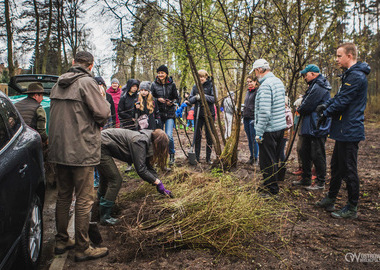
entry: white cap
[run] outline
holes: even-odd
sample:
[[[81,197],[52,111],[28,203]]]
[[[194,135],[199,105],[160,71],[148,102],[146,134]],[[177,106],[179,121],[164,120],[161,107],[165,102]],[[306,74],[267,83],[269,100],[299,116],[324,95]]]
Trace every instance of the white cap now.
[[[251,74],[255,69],[259,68],[270,69],[269,63],[264,59],[260,59],[256,60],[253,64],[252,69],[250,72]]]

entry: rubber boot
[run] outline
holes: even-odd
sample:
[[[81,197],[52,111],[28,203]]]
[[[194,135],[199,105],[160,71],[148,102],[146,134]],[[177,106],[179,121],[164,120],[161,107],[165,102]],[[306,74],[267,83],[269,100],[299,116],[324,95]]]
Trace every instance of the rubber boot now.
[[[99,210],[100,214],[100,224],[103,225],[113,225],[117,224],[119,220],[115,218],[112,218],[111,215],[112,208],[114,205],[114,203],[115,202],[106,200],[102,197],[100,200]]]

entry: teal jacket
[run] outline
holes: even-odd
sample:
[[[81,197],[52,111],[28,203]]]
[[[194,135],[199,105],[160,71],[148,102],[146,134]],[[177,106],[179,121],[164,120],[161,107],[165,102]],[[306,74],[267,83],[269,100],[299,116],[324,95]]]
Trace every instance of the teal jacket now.
[[[258,81],[261,83],[256,96],[255,105],[255,125],[256,135],[262,137],[265,132],[273,132],[285,129],[286,128],[285,109],[285,90],[284,86],[282,82],[279,78],[275,77],[273,73],[271,71]]]

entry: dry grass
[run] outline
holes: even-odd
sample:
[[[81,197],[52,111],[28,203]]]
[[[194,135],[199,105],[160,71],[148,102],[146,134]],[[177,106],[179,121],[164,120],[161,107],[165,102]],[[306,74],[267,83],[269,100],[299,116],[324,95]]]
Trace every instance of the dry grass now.
[[[249,251],[262,248],[263,235],[267,235],[282,243],[284,227],[291,221],[296,208],[273,199],[264,199],[258,196],[252,185],[239,185],[239,180],[230,175],[215,170],[211,173],[203,173],[192,171],[189,167],[176,168],[165,181],[165,185],[175,193],[176,198],[170,199],[159,197],[151,187],[145,184],[133,192],[122,197],[120,203],[133,201],[141,199],[140,208],[133,223],[124,222],[118,230],[123,240],[130,242],[132,238],[141,250],[158,246],[175,247],[210,248],[220,253],[242,257],[248,257]]]

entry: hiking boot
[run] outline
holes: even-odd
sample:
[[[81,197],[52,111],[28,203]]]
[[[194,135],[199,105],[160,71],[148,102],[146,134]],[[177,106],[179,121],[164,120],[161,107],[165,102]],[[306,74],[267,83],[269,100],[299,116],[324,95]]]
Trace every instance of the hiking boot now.
[[[348,204],[340,210],[335,212],[332,212],[331,215],[334,218],[338,218],[338,219],[342,218],[349,219],[355,219],[358,217],[357,212],[357,206],[353,206],[349,204]]]
[[[291,173],[294,175],[301,175],[303,172],[302,168],[299,168],[295,171]]]
[[[325,186],[325,184],[323,183],[316,183],[318,182],[315,183],[312,185],[304,188],[309,191],[320,190],[324,190]]]
[[[322,208],[325,208],[326,211],[331,212],[335,211],[335,207],[334,205],[336,200],[334,197],[333,199],[328,197],[328,195],[326,195],[322,200],[318,201],[315,205]]]
[[[170,154],[169,162],[169,166],[170,166],[174,165],[175,161],[175,154]]]
[[[294,186],[310,186],[311,184],[311,180],[300,179],[302,180],[298,181],[293,181],[292,184]]]
[[[67,251],[74,248],[75,246],[75,240],[69,238],[67,242],[57,241],[56,242],[56,243],[54,251],[56,255],[60,255],[65,253]]]
[[[80,251],[75,252],[75,260],[76,262],[80,262],[90,260],[92,260],[104,257],[108,255],[109,253],[108,249],[105,247],[94,248],[90,246],[89,248],[84,251],[78,252]]]

